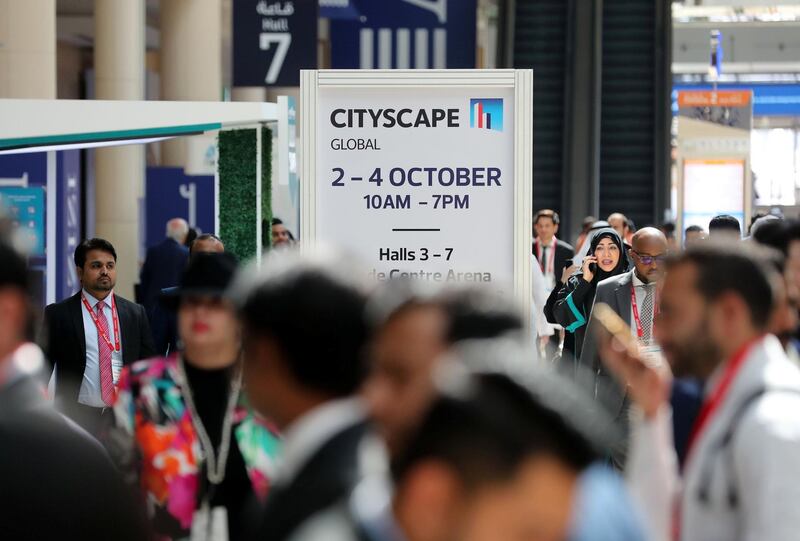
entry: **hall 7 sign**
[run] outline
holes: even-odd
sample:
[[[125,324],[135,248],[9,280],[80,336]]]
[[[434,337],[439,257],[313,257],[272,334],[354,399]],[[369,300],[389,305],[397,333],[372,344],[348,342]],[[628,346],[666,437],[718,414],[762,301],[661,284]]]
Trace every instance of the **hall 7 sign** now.
[[[316,67],[318,0],[234,0],[233,6],[233,86],[297,86],[299,82],[299,69]]]

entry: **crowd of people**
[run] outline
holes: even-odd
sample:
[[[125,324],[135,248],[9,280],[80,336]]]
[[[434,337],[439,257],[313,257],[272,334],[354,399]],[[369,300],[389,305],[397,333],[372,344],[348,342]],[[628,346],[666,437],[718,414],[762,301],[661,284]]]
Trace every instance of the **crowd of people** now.
[[[800,222],[767,216],[755,220],[745,240],[733,216],[712,219],[708,232],[690,226],[680,240],[671,226],[637,228],[619,212],[602,221],[587,217],[576,249],[558,238],[559,213],[544,209],[534,216],[532,329],[514,303],[495,290],[405,280],[371,284],[352,259],[332,251],[293,251],[294,239],[279,220],[271,223],[275,249],[261,261],[242,266],[216,235],[199,235],[186,246],[189,226],[181,220],[170,220],[165,241],[148,251],[136,303],[115,293],[117,253],[112,243],[98,238],[83,240],[73,255],[82,290],[36,315],[25,259],[0,240],[0,526],[9,539],[92,539],[358,541],[796,540],[800,521],[793,512],[800,495],[800,374],[798,348],[800,285]]]

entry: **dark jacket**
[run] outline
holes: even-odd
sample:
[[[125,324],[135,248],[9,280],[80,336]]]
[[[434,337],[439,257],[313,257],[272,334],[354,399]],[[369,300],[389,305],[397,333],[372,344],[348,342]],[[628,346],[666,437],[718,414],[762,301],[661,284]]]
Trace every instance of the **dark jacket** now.
[[[75,411],[86,364],[86,347],[81,298],[81,291],[69,298],[46,307],[44,315],[44,329],[46,338],[44,348],[47,357],[56,368],[55,395],[57,405],[68,415],[78,421],[80,415]],[[144,308],[115,294],[115,299],[120,327],[123,365],[127,366],[135,361],[155,356],[155,351],[149,325]]]
[[[564,327],[567,332],[574,334],[575,342],[575,360],[580,359],[586,330],[590,317],[595,295],[597,284],[604,279],[626,272],[628,267],[627,255],[622,241],[617,233],[612,229],[608,228],[599,231],[594,237],[590,246],[589,254],[594,254],[597,246],[603,238],[611,238],[619,248],[620,256],[616,267],[611,272],[605,272],[598,268],[590,282],[585,281],[582,270],[577,271],[560,289],[553,307],[552,312],[556,322]]]
[[[148,249],[145,261],[140,274],[140,302],[150,315],[155,307],[158,306],[160,294],[162,289],[175,286],[179,283],[181,275],[187,264],[189,253],[187,248],[169,237],[160,243]]]
[[[300,525],[313,516],[339,502],[349,494],[359,480],[359,448],[368,431],[367,424],[359,422],[340,432],[327,441],[307,462],[289,484],[284,486],[279,484],[273,486],[263,511],[258,540],[281,541],[288,538]]]
[[[566,262],[574,257],[574,248],[569,244],[556,238],[556,251],[554,261],[554,271],[557,284],[560,283],[561,275],[566,267]],[[538,260],[539,254],[539,240],[538,238],[534,240],[532,247],[532,253]]]
[[[42,390],[30,377],[25,376],[0,390],[0,476],[3,484],[0,493],[0,521],[3,538],[16,540],[65,539],[99,540],[114,539],[135,541],[148,539],[143,515],[101,445],[80,428],[57,412],[45,401]]]

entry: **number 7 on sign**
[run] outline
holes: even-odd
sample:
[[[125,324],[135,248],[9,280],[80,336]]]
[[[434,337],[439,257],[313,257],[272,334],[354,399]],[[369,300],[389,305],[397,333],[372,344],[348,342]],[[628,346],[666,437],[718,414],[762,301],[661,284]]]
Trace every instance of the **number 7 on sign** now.
[[[259,44],[261,50],[269,50],[272,43],[277,43],[277,49],[271,62],[265,78],[266,84],[272,84],[276,82],[281,70],[292,40],[292,35],[286,31],[281,33],[261,33]]]

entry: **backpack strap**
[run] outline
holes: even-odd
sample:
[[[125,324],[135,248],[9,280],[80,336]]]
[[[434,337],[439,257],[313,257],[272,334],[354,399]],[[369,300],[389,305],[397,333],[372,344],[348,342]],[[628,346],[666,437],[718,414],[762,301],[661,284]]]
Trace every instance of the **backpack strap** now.
[[[722,436],[713,445],[712,450],[702,467],[701,474],[701,482],[698,491],[698,500],[705,504],[711,504],[710,489],[714,473],[714,459],[718,453],[723,453],[728,474],[727,501],[728,508],[735,509],[739,504],[739,494],[736,479],[733,452],[733,448],[731,444],[742,419],[752,405],[764,395],[772,393],[788,393],[800,395],[800,388],[784,388],[776,387],[772,388],[760,387],[752,391],[738,404],[729,424]]]

